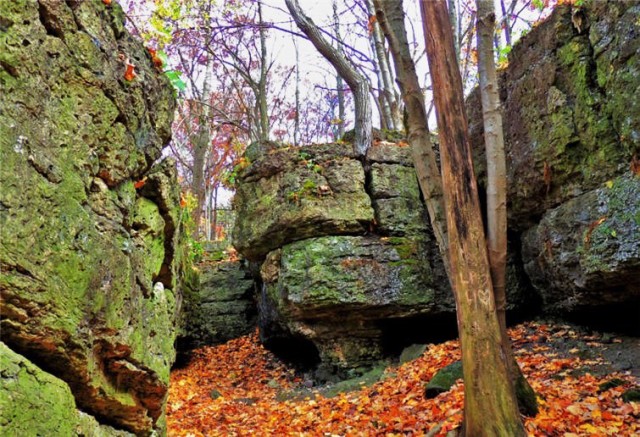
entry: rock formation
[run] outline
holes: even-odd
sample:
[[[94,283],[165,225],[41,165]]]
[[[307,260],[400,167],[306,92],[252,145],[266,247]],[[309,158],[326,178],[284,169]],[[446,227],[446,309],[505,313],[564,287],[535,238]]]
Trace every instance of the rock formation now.
[[[353,157],[350,146],[340,143],[293,148],[275,148],[269,153],[257,155],[241,175],[234,203],[238,212],[233,244],[246,256],[261,264],[259,280],[263,287],[258,300],[261,334],[265,343],[274,348],[299,349],[308,356],[295,358],[318,365],[315,374],[317,379],[345,378],[365,371],[374,363],[390,355],[399,354],[403,347],[415,341],[442,338],[442,331],[453,332],[455,305],[422,202],[408,147],[391,143],[379,142],[368,152],[365,166]],[[510,291],[521,310],[528,302],[527,287],[518,276],[522,270],[510,264]],[[412,326],[436,326],[436,331],[412,332]]]
[[[13,402],[0,421],[0,435],[24,435],[24,419],[36,417],[44,419],[42,435],[71,435],[74,424],[88,420],[122,431],[143,435],[162,430],[170,367],[174,359],[175,319],[180,299],[179,198],[174,165],[167,161],[157,163],[168,140],[175,102],[168,82],[153,65],[148,51],[124,30],[123,13],[115,1],[110,6],[100,1],[0,1],[0,224],[0,276],[2,341],[11,349],[0,373]],[[135,65],[136,78],[125,78],[126,63]],[[55,404],[56,408],[46,412],[33,410]],[[100,435],[96,430],[83,435]]]
[[[545,311],[565,315],[620,319],[635,318],[640,310],[640,293],[637,283],[640,255],[637,248],[639,235],[637,212],[640,207],[638,157],[640,153],[640,61],[640,4],[635,2],[602,1],[589,4],[582,8],[558,7],[551,16],[518,42],[510,55],[511,62],[501,75],[506,147],[508,154],[510,228],[523,232],[522,260],[533,285],[542,298]],[[469,102],[472,137],[476,151],[482,151],[482,127],[478,93]],[[477,159],[481,179],[484,177],[482,159]]]
[[[640,95],[640,42],[638,18],[640,7],[637,2],[612,1],[597,1],[584,8],[558,7],[551,16],[519,41],[509,55],[510,64],[501,74],[501,98],[503,106],[509,187],[509,226],[522,232],[537,223],[545,211],[597,187],[628,169],[632,156],[640,154],[640,104],[636,96]],[[475,90],[468,100],[471,139],[475,149],[480,152],[483,147],[483,131],[479,91]],[[482,158],[474,161],[479,180],[484,181],[485,165]],[[574,24],[577,16],[581,26]]]
[[[501,74],[508,155],[510,248],[508,288],[511,309],[533,309],[541,299],[544,311],[570,314],[605,303],[638,309],[640,299],[636,282],[640,265],[638,237],[638,157],[640,150],[640,106],[634,96],[640,95],[640,7],[637,2],[597,2],[583,8],[558,7],[549,19],[530,32],[513,48],[510,66]],[[262,339],[275,349],[294,344],[318,366],[317,377],[331,373],[344,377],[356,373],[390,353],[390,343],[400,348],[419,336],[427,337],[430,325],[444,331],[455,315],[453,299],[430,230],[407,148],[378,141],[361,163],[351,154],[349,146],[342,143],[294,148],[273,146],[249,148],[247,155],[250,165],[241,172],[235,202],[238,217],[233,243],[244,256],[261,265],[259,279],[262,289],[258,304]],[[484,178],[482,123],[478,93],[469,98],[470,125],[481,186]]]
[[[244,261],[222,261],[200,266],[201,273],[198,285],[188,293],[185,291],[183,312],[184,328],[178,339],[178,352],[187,352],[195,348],[222,343],[249,333],[255,329],[256,323],[255,283]]]

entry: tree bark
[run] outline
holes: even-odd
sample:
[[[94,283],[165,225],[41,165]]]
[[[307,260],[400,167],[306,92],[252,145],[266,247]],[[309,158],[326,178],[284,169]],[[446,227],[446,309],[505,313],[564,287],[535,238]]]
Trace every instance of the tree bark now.
[[[204,176],[204,171],[206,156],[208,150],[209,140],[208,130],[205,128],[206,124],[204,114],[202,114],[197,133],[192,144],[193,149],[192,154],[193,158],[192,189],[194,195],[197,201],[193,215],[194,225],[193,238],[197,240],[200,236],[200,224],[203,210],[205,206],[205,198],[206,190]],[[200,106],[200,111],[205,112],[204,107]]]
[[[268,72],[267,65],[267,53],[265,28],[263,24],[262,11],[262,1],[257,1],[259,23],[260,53],[260,59],[261,63],[260,68],[260,76],[258,84],[258,92],[256,96],[258,101],[260,128],[260,140],[265,141],[269,140],[270,128],[267,99],[267,76]]]
[[[382,83],[381,96],[385,106],[385,111],[386,123],[389,129],[399,130],[401,127],[401,116],[398,103],[395,99],[394,87],[388,58],[384,48],[384,41],[381,26],[377,20],[372,23],[372,28],[371,37],[373,44],[374,53],[377,60]],[[367,10],[370,15],[375,15],[375,9],[372,0],[366,0]]]
[[[435,153],[428,129],[428,120],[425,108],[424,96],[422,92],[411,55],[404,22],[404,14],[401,1],[390,2],[383,0],[373,0],[378,21],[389,43],[402,96],[407,113],[407,124],[408,138],[420,187],[428,210],[431,224],[447,273],[450,273],[447,250],[448,242],[442,183]]]
[[[525,436],[525,431],[517,407],[515,391],[509,376],[509,366],[496,310],[484,232],[475,177],[473,169],[461,79],[456,57],[452,33],[445,0],[420,0],[429,65],[432,78],[439,130],[441,161],[449,237],[449,252],[452,283],[456,300],[458,325],[462,351],[463,372],[465,384],[464,436]]]
[[[370,146],[372,141],[371,107],[369,99],[369,85],[367,79],[361,75],[345,56],[328,43],[312,20],[304,14],[297,0],[284,0],[296,24],[309,39],[320,53],[329,61],[350,88],[354,96],[355,114],[355,132],[354,151],[358,156],[363,157]]]
[[[345,132],[345,99],[344,86],[342,77],[338,74],[336,77],[336,83],[338,103],[338,117],[339,121],[337,125],[337,136],[335,139],[340,139],[344,136]],[[339,29],[339,18],[337,12],[337,4],[335,0],[334,0],[333,4],[334,18],[334,28],[337,40],[341,42],[341,37]],[[338,47],[339,52],[340,51],[340,47]]]
[[[503,339],[506,343],[503,348],[508,354],[511,378],[517,391],[520,410],[525,415],[535,415],[537,411],[535,394],[523,375],[514,357],[507,332],[506,315],[506,283],[507,239],[507,192],[506,163],[503,128],[498,85],[493,48],[493,41],[495,25],[495,14],[493,0],[477,0],[477,30],[478,66],[481,96],[487,166],[487,242],[496,309]]]

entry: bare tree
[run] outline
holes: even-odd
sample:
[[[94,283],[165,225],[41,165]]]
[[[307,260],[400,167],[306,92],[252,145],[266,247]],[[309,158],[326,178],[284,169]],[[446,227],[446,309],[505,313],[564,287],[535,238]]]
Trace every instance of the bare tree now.
[[[496,312],[494,295],[476,181],[473,168],[461,78],[458,66],[451,27],[445,0],[420,0],[428,59],[432,80],[439,130],[441,161],[449,240],[450,277],[456,300],[458,327],[461,342],[465,397],[464,420],[463,427],[465,436],[525,436],[525,430],[518,411],[515,390],[510,377],[508,356]]]
[[[477,25],[478,67],[482,107],[487,167],[487,243],[497,314],[500,325],[502,338],[506,344],[502,347],[508,354],[511,377],[517,391],[520,411],[528,415],[534,415],[538,412],[535,394],[523,375],[512,353],[506,322],[506,284],[507,238],[507,185],[504,137],[498,85],[493,47],[495,16],[493,0],[477,0]]]
[[[337,136],[338,138],[342,138],[345,133],[345,129],[344,125],[345,121],[345,92],[342,78],[340,74],[336,74],[336,83],[338,103],[338,107]],[[333,7],[334,29],[336,39],[338,41],[337,48],[338,51],[342,52],[342,49],[339,17],[337,9],[337,1],[333,0]]]
[[[340,76],[346,81],[354,96],[355,114],[355,132],[354,151],[359,156],[364,156],[372,141],[371,108],[369,100],[369,84],[366,78],[359,73],[351,62],[340,52],[327,41],[312,20],[304,14],[297,0],[284,0],[296,24],[309,39],[320,53],[332,64]]]
[[[389,2],[382,0],[373,0],[377,17],[386,37],[389,41],[396,72],[407,114],[407,123],[408,139],[411,146],[413,158],[419,183],[429,214],[431,224],[445,267],[449,273],[447,249],[448,244],[442,181],[428,127],[428,118],[425,109],[424,96],[418,80],[414,62],[411,55],[404,22],[404,15],[402,1]]]

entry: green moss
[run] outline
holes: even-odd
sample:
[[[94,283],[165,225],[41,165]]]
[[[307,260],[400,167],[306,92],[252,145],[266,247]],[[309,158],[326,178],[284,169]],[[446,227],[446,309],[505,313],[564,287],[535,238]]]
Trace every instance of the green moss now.
[[[41,370],[23,357],[15,353],[4,344],[0,342],[0,389],[3,393],[0,397],[0,434],[8,436],[33,435],[75,435],[75,426],[78,421],[77,412],[73,396],[69,388],[64,382]]]
[[[528,417],[535,417],[538,413],[538,404],[536,394],[521,372],[520,372],[516,381],[515,388],[519,412]]]
[[[623,393],[621,397],[623,401],[628,402],[640,402],[640,388],[633,388],[627,390]]]
[[[381,240],[384,242],[393,246],[396,251],[401,259],[403,263],[417,261],[418,249],[418,245],[417,240],[406,237],[386,237],[386,240]]]
[[[623,385],[627,382],[626,381],[619,378],[613,378],[603,383],[599,384],[598,389],[598,393],[603,392],[608,390],[612,388],[618,387]]]

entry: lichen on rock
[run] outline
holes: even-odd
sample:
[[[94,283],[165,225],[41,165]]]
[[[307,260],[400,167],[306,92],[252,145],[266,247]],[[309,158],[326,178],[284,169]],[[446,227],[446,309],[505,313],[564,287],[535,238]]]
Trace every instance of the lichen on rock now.
[[[640,262],[640,179],[637,175],[627,174],[608,182],[602,187],[579,196],[546,213],[540,223],[523,234],[523,259],[527,273],[542,296],[547,310],[567,313],[614,304],[640,307],[640,286],[637,280]]]
[[[2,333],[4,343],[70,386],[78,408],[115,428],[142,435],[163,429],[163,412],[171,363],[174,358],[175,321],[180,290],[174,246],[178,243],[179,208],[175,174],[169,162],[155,164],[168,141],[175,103],[169,82],[156,70],[146,49],[124,30],[121,6],[96,1],[74,2],[20,0],[0,3],[0,162],[0,241]],[[124,79],[124,58],[136,65],[137,77],[131,81]],[[147,186],[136,190],[134,182],[147,179]]]

